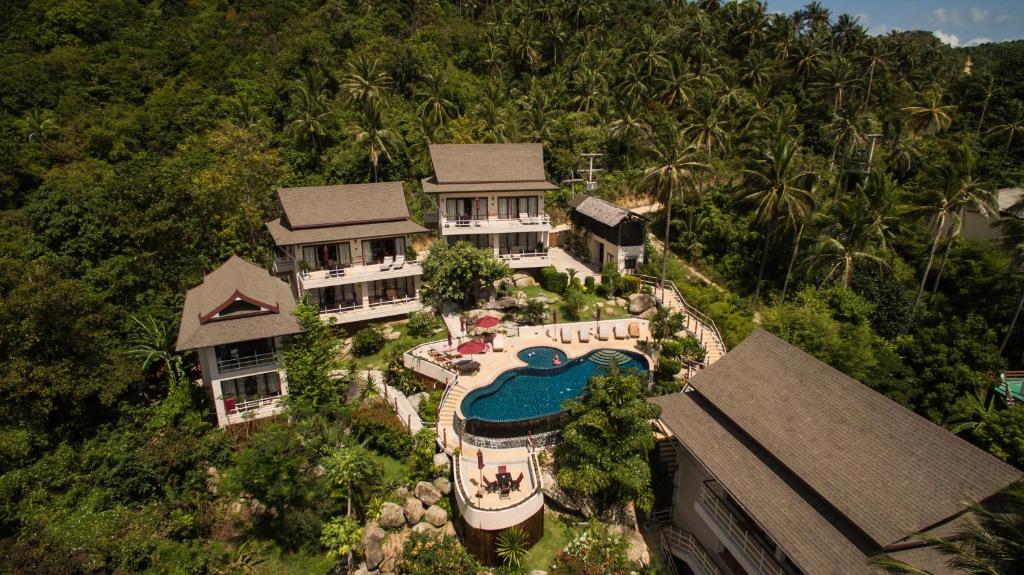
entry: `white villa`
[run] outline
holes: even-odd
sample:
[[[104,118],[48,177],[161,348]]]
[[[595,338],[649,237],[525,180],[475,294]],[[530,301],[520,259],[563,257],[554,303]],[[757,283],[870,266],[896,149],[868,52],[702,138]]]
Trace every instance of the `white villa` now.
[[[222,427],[252,419],[270,416],[280,412],[279,400],[287,394],[287,382],[280,363],[279,351],[286,338],[301,331],[300,325],[291,313],[296,305],[288,285],[262,268],[233,255],[229,260],[206,276],[201,284],[187,292],[175,349],[180,352],[196,351],[200,362],[203,385],[213,399],[218,425]]]
[[[519,144],[431,144],[429,149],[435,175],[422,179],[423,191],[433,196],[438,207],[438,226],[441,236],[451,243],[467,241],[479,248],[492,249],[497,257],[508,262],[512,269],[539,268],[549,265],[548,249],[549,245],[550,219],[544,208],[544,192],[559,188],[546,180],[542,144],[523,143]]]
[[[411,235],[428,231],[409,219],[409,213],[401,182],[383,183],[284,188],[278,190],[282,213],[281,218],[266,223],[279,251],[274,263],[274,272],[287,278],[297,298],[308,294],[324,315],[332,317],[340,324],[404,315],[422,309],[418,296],[423,270],[414,257],[407,256],[407,249],[411,244]]]

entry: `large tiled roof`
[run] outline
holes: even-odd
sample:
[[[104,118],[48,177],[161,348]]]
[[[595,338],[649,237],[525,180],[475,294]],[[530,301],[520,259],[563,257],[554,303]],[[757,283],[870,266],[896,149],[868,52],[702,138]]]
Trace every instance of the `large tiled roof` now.
[[[623,220],[632,217],[640,219],[641,217],[600,198],[584,194],[578,194],[571,199],[569,203],[570,207],[579,213],[605,225],[611,227],[617,226]]]
[[[820,565],[822,569],[805,567],[813,572],[834,570],[852,550],[870,554],[909,541],[913,532],[928,531],[954,520],[962,511],[965,498],[984,499],[1023,475],[1020,471],[913,413],[766,331],[758,330],[719,361],[690,380],[693,391],[652,400],[662,407],[662,420],[767,531],[800,565]],[[833,569],[825,569],[824,561],[833,561]]]
[[[342,241],[402,235],[426,232],[425,228],[407,219],[394,221],[360,224],[356,224],[311,228],[289,229],[277,219],[265,223],[276,244],[280,246]]]
[[[288,227],[295,229],[407,219],[409,214],[401,182],[383,182],[377,183],[285,188],[277,190]]]
[[[547,182],[544,169],[542,144],[525,143],[521,144],[431,144],[429,149],[434,170],[434,175],[423,180],[424,192],[472,192],[558,189],[555,185]]]
[[[295,303],[288,284],[272,276],[264,269],[237,256],[232,256],[229,260],[207,275],[201,284],[187,292],[175,348],[181,351],[261,338],[294,334],[302,330],[292,313]],[[264,313],[219,319],[208,319],[223,307],[240,298],[270,311]]]

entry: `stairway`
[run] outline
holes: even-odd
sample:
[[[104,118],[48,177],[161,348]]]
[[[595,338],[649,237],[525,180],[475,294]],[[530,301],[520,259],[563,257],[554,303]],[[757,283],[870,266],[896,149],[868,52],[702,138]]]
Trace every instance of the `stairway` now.
[[[601,349],[589,355],[587,360],[603,368],[607,369],[614,363],[620,366],[632,359],[627,355],[619,351],[608,349]]]
[[[672,310],[684,313],[685,319],[684,325],[686,329],[695,334],[696,334],[706,351],[706,364],[710,365],[722,357],[721,349],[720,349],[712,331],[699,322],[697,318],[687,312],[686,307],[676,294],[674,290],[665,290],[665,304]]]
[[[439,412],[437,422],[437,432],[439,441],[443,441],[444,435],[444,430],[448,429],[447,436],[448,445],[445,451],[450,453],[452,449],[458,446],[458,437],[453,428],[455,409],[461,403],[468,391],[467,387],[456,384],[454,388],[449,391],[448,395],[444,398],[444,402],[439,408]]]
[[[667,468],[674,471],[677,465],[677,452],[675,444],[675,438],[661,441],[657,443],[656,447],[659,460],[663,462]]]

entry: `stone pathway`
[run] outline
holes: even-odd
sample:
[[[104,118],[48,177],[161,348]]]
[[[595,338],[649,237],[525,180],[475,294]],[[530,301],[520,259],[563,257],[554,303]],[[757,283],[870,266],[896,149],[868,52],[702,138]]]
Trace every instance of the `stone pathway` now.
[[[560,248],[549,248],[548,254],[551,264],[560,272],[565,272],[569,268],[574,268],[577,272],[577,276],[582,279],[588,277],[594,277],[598,281],[600,277],[600,270],[589,264],[582,261]]]

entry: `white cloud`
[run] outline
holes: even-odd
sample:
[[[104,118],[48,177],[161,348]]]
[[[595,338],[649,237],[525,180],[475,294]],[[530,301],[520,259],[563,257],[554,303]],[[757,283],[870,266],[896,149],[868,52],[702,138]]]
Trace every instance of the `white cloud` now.
[[[971,18],[972,22],[981,23],[989,21],[991,14],[991,10],[987,9],[982,9],[975,7],[970,7]]]
[[[961,24],[963,20],[959,11],[955,10],[949,10],[940,7],[931,11],[931,20],[939,24]]]
[[[869,28],[871,25],[871,21],[867,14],[861,13],[854,16],[856,21],[863,26]]]
[[[953,47],[959,46],[960,42],[959,38],[954,34],[949,34],[945,33],[941,30],[936,30],[932,33],[941,41]]]
[[[963,45],[966,46],[974,46],[987,43],[991,43],[992,41],[989,37],[980,36],[982,37],[977,37],[970,40]]]

